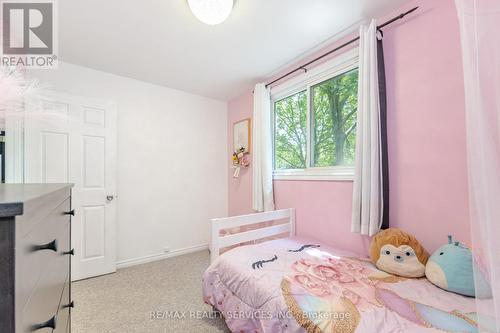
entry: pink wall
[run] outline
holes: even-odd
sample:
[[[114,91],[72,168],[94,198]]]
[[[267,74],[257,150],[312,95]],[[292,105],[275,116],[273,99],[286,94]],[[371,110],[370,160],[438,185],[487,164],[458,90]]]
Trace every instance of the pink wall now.
[[[252,164],[251,162],[249,168],[241,170],[239,178],[233,178],[232,176],[234,169],[230,168],[229,173],[230,178],[228,184],[229,188],[228,195],[228,210],[229,216],[247,214],[252,212]],[[243,119],[252,117],[253,107],[253,94],[251,90],[250,92],[243,95],[238,98],[233,100],[228,103],[228,156],[230,157],[233,152],[233,123]],[[251,161],[251,154],[248,159]]]
[[[450,233],[467,244],[470,240],[468,217],[468,191],[466,162],[465,121],[463,82],[458,22],[453,0],[424,0],[411,2],[403,8],[386,16],[391,17],[415,5],[419,5],[420,9],[405,21],[385,29],[384,40],[388,96],[388,129],[391,197],[390,202],[390,215],[391,225],[405,230],[415,235],[431,252],[446,241],[446,235]],[[295,207],[297,212],[297,231],[299,235],[312,236],[332,246],[366,254],[369,239],[350,233],[352,182],[314,181],[275,181],[275,195],[278,208]],[[238,179],[229,181],[229,214],[236,215],[251,212],[251,168]],[[252,115],[252,92],[248,92],[229,103],[229,139],[232,143],[232,123]]]

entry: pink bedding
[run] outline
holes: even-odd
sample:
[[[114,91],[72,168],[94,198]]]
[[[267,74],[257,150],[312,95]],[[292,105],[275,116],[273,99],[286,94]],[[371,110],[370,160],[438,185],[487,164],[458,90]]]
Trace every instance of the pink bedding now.
[[[218,258],[205,272],[203,278],[204,301],[221,311],[231,332],[433,332],[477,332],[474,299],[461,296],[439,289],[425,279],[403,279],[379,271],[365,258],[360,258],[348,253],[332,249],[314,241],[297,238],[287,238],[254,245],[242,246],[227,252]]]

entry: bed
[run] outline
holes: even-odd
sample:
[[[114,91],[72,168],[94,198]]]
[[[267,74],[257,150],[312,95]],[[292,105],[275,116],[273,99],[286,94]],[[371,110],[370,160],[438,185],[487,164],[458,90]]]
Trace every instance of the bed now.
[[[222,313],[231,332],[434,332],[478,332],[475,315],[475,299],[461,296],[439,289],[424,278],[418,279],[405,279],[379,271],[366,258],[328,247],[312,239],[306,239],[294,236],[294,210],[283,210],[267,213],[262,213],[230,218],[213,220],[211,245],[212,263],[203,276],[203,293],[204,301]],[[234,246],[239,242],[248,242],[254,239],[268,238],[288,232],[288,237],[250,245],[238,246],[220,255],[221,246]],[[239,233],[221,236],[221,228],[245,226],[261,222],[257,229],[243,231]],[[269,224],[279,218],[286,221],[277,225]]]

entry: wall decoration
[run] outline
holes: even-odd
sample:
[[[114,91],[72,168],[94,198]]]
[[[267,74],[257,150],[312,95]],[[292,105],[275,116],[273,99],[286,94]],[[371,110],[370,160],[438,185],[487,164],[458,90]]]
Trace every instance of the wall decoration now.
[[[233,174],[233,178],[238,178],[240,173],[241,168],[247,168],[250,164],[247,157],[249,153],[245,152],[245,151],[243,147],[237,151],[233,152],[232,159],[233,167],[235,170]]]
[[[233,126],[233,146],[232,163],[234,169],[233,178],[238,178],[242,167],[246,169],[249,165],[248,154],[250,153],[251,141],[251,119],[247,118],[234,123]]]
[[[247,118],[237,122],[233,124],[233,152],[239,152],[243,148],[244,153],[250,153],[251,145],[251,119]]]

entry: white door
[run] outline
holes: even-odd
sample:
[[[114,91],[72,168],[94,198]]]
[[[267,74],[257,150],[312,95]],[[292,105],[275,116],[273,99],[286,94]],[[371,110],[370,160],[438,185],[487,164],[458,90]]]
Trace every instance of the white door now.
[[[58,93],[53,93],[42,99],[27,100],[25,119],[25,141],[24,178],[26,183],[56,183],[67,182],[74,183],[72,194],[72,206],[75,211],[75,215],[72,220],[72,245],[75,250],[75,254],[72,259],[72,279],[76,280],[109,273],[116,271],[116,144],[116,104]]]

